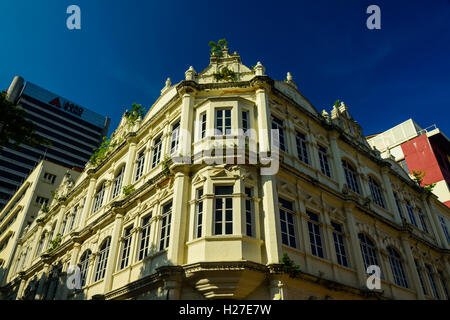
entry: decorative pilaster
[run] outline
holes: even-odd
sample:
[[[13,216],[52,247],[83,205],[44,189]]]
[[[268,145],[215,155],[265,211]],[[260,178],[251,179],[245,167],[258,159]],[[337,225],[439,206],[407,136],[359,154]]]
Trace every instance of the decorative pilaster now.
[[[346,182],[344,172],[342,166],[341,159],[342,157],[341,152],[338,146],[337,139],[338,134],[337,132],[333,132],[331,133],[330,134],[330,144],[332,156],[334,170],[333,171],[337,180],[339,184],[339,191],[342,192],[343,187]]]
[[[366,271],[364,266],[364,262],[360,251],[359,240],[357,234],[356,228],[356,224],[353,213],[351,207],[345,206],[344,210],[346,218],[346,222],[347,230],[349,230],[349,234],[350,238],[349,245],[353,262],[353,265],[357,272],[358,279],[361,287],[366,289]]]
[[[393,214],[395,222],[400,225],[402,224],[402,220],[399,212],[398,212],[392,188],[391,182],[388,175],[389,169],[390,168],[384,167],[381,170],[381,174],[385,191],[386,196],[386,201],[390,212]]]
[[[271,150],[270,143],[270,131],[271,127],[270,118],[271,114],[270,113],[267,89],[263,82],[261,83],[256,90],[256,101],[258,117],[257,118],[257,123],[259,131],[259,152],[267,152]]]
[[[104,294],[110,291],[112,287],[112,275],[115,269],[117,259],[117,255],[120,244],[119,240],[122,230],[123,216],[120,212],[116,212],[112,237],[111,242],[110,253],[109,251],[107,266],[105,274],[104,287]]]
[[[192,134],[194,132],[193,128],[194,116],[194,106],[196,90],[193,86],[185,86],[180,89],[179,94],[182,98],[181,109],[179,145],[178,152],[183,155],[183,159],[190,160],[191,158],[191,148],[193,139]]]
[[[412,282],[412,286],[413,284],[415,291],[416,289],[417,298],[424,301],[425,297],[423,291],[421,287],[419,275],[418,275],[414,260],[413,255],[411,248],[411,246],[406,235],[402,235],[401,237],[401,241],[402,247],[406,257],[407,263],[406,268],[407,266],[407,272],[410,276],[409,278],[409,282]]]
[[[56,226],[54,236],[55,236],[60,233],[62,234],[64,232],[60,232],[62,222],[65,217],[65,212],[66,205],[61,205],[58,213],[58,217]]]
[[[276,188],[276,181],[274,176],[270,175],[261,175],[261,181],[263,198],[262,200],[264,231],[265,237],[264,235],[267,258],[267,264],[279,264],[281,257],[281,243],[282,243],[280,231],[281,230],[279,217],[278,196]]]
[[[95,191],[96,182],[96,178],[91,178],[89,182],[88,192],[87,193],[86,198],[83,209],[82,214],[80,218],[80,226],[82,229],[85,225],[92,208],[92,201]]]
[[[127,155],[127,163],[125,169],[124,176],[122,184],[123,186],[127,186],[131,184],[133,169],[135,163],[136,153],[136,148],[137,144],[135,140],[131,138],[129,145],[129,149]]]
[[[436,239],[439,246],[445,248],[445,249],[449,249],[448,241],[447,240],[440,223],[438,220],[437,215],[436,215],[432,204],[430,201],[430,197],[429,197],[424,201],[423,201],[425,209],[425,210],[430,218],[429,220],[434,233]]]
[[[180,171],[175,173],[174,186],[174,192],[172,210],[170,238],[168,252],[168,257],[167,257],[171,264],[176,265],[180,265],[184,263],[184,246],[185,242],[187,211],[190,193],[185,190],[189,190],[190,180],[187,172]]]

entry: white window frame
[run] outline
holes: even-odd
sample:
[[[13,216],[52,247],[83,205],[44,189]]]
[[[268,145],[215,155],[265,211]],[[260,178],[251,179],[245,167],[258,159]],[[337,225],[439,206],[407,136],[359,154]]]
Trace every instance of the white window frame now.
[[[153,142],[153,146],[152,157],[151,167],[152,169],[154,168],[160,163],[161,159],[162,140],[162,134],[161,134],[155,138]]]

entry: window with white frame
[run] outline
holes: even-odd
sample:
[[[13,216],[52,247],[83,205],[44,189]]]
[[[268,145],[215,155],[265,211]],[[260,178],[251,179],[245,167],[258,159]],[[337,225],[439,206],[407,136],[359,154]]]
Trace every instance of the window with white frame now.
[[[250,128],[250,124],[249,111],[243,110],[242,113],[242,129],[245,134]]]
[[[233,200],[232,196],[233,192],[233,186],[215,186],[214,189],[215,198],[214,201],[214,209],[215,207],[214,216],[214,235],[233,234]]]
[[[424,232],[429,233],[428,228],[426,221],[426,218],[424,214],[420,208],[418,208],[418,215],[420,223],[421,223],[422,229]]]
[[[180,121],[178,121],[172,126],[171,145],[170,154],[174,154],[178,149],[180,137]]]
[[[396,203],[397,209],[402,220],[403,218],[404,220],[404,216],[400,201],[398,197],[398,195],[395,191],[393,194],[394,194],[394,198]]]
[[[113,184],[112,199],[113,199],[119,196],[121,192],[122,187],[122,183],[125,169],[125,166],[122,166],[120,170],[116,176],[113,182]]]
[[[285,141],[285,128],[284,121],[274,116],[273,115],[272,124],[272,129],[277,130],[277,128],[279,133],[278,136],[278,140],[274,139],[275,143],[277,143],[280,149],[281,150],[288,153],[287,148]]]
[[[449,244],[450,244],[450,235],[447,226],[446,221],[444,217],[438,215],[438,219],[441,225],[441,227],[444,233]]]
[[[40,237],[39,241],[38,246],[35,257],[39,256],[43,249],[46,235],[44,234]]]
[[[394,276],[394,282],[398,285],[403,287],[408,288],[408,284],[406,275],[404,267],[401,258],[400,254],[393,248],[389,246],[385,249],[387,249],[390,264],[393,276]]]
[[[382,190],[378,182],[370,176],[369,177],[369,185],[372,197],[373,200],[375,204],[383,208],[385,208],[385,204],[382,193]]]
[[[349,189],[356,193],[360,193],[360,190],[357,178],[357,174],[356,169],[345,160],[342,160],[342,166],[343,166],[346,179],[347,185]]]
[[[170,235],[171,227],[172,202],[169,203],[163,206],[162,211],[161,227],[160,234],[160,244],[159,249],[160,251],[168,248],[169,244]]]
[[[140,261],[146,257],[150,254],[150,238],[151,214],[142,219],[140,235],[140,245],[138,255],[138,261]]]
[[[438,291],[433,273],[432,267],[429,265],[425,264],[425,267],[428,278],[432,289],[433,294],[436,299],[440,299],[440,297]]]
[[[132,240],[132,231],[133,227],[132,225],[125,228],[122,243],[122,249],[119,267],[119,270],[121,270],[128,266],[130,251]]]
[[[44,197],[38,196],[37,195],[36,202],[36,203],[42,206],[48,206],[49,202],[49,199]]]
[[[333,236],[335,247],[336,254],[338,263],[343,266],[347,267],[349,266],[348,262],[348,258],[346,252],[344,240],[344,234],[343,230],[342,225],[331,221],[331,225],[333,229]]]
[[[409,201],[406,202],[406,207],[409,217],[411,224],[413,224],[417,229],[418,227],[418,226],[413,209]]]
[[[155,168],[160,162],[161,158],[162,138],[162,135],[161,135],[155,139],[153,143],[153,149],[152,164],[151,168]]]
[[[215,112],[215,126],[216,134],[222,135],[226,135],[231,134],[231,109],[216,109]]]
[[[43,178],[48,182],[52,184],[54,184],[55,180],[57,176],[53,174],[51,174],[47,172],[45,172]]]
[[[138,153],[138,156],[136,162],[134,181],[135,181],[139,180],[142,175],[143,175],[145,162],[145,150],[142,150],[142,151]]]
[[[450,299],[449,292],[447,287],[445,275],[444,275],[443,271],[439,270],[438,269],[438,273],[441,283],[442,287],[444,291],[446,300],[448,300]]]
[[[206,112],[205,112],[200,115],[200,139],[202,139],[206,137],[207,123],[207,116]]]
[[[321,171],[323,174],[329,177],[331,177],[331,172],[328,157],[328,149],[320,145],[318,145],[318,149],[319,159]]]
[[[100,247],[100,250],[98,254],[96,268],[95,273],[94,282],[98,281],[104,278],[106,271],[107,264],[109,252],[110,247],[111,237],[107,237],[109,238],[105,239]]]
[[[81,287],[84,287],[87,283],[87,278],[89,267],[91,252],[88,248],[82,255],[80,259],[79,267],[80,269],[80,281]]]
[[[194,238],[198,238],[202,237],[203,225],[203,210],[204,212],[203,204],[203,200],[201,200],[201,199],[203,195],[203,188],[201,188],[197,190],[197,196],[196,209],[195,207],[196,213],[196,218],[195,225]]]
[[[376,251],[376,247],[373,241],[363,233],[358,234],[358,235],[360,242],[360,247],[365,267],[365,271],[371,265],[373,265],[380,266],[378,262]]]
[[[104,196],[106,189],[106,184],[104,183],[102,183],[100,187],[98,189],[94,197],[94,200],[92,212],[93,213],[97,212],[102,206],[103,204]]]
[[[298,155],[298,159],[303,162],[307,164],[309,164],[309,157],[308,153],[306,137],[303,133],[299,132],[296,132],[296,143]]]
[[[293,248],[297,248],[296,239],[295,221],[296,221],[292,202],[282,198],[278,198],[279,206],[279,213],[281,233],[282,243]]]
[[[63,220],[61,224],[60,231],[59,233],[62,235],[66,234],[65,233],[66,227],[69,219],[70,213],[70,211],[68,211],[64,216]]]
[[[310,238],[311,253],[316,256],[322,258],[324,258],[324,250],[321,237],[321,231],[319,217],[318,215],[312,212],[308,211],[306,211],[307,214],[309,218],[308,222],[309,240]]]
[[[419,264],[418,260],[415,259],[414,261],[418,276],[419,276],[419,280],[423,291],[424,295],[428,295],[428,293],[423,277],[421,270],[419,266]]]
[[[246,235],[250,237],[254,237],[255,236],[254,227],[254,212],[253,199],[252,201],[253,195],[253,189],[249,187],[245,187],[245,225]]]
[[[74,208],[73,213],[71,215],[70,221],[68,229],[68,231],[71,231],[73,229],[75,222],[77,218],[78,210],[79,205],[76,205]]]

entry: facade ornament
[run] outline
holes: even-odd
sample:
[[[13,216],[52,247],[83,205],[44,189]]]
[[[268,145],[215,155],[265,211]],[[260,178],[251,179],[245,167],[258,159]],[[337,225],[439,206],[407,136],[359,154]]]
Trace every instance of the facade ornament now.
[[[330,116],[328,112],[324,109],[322,111],[322,115],[324,119],[328,122],[330,122]]]
[[[265,67],[260,63],[262,62],[258,61],[255,67],[254,68],[254,69],[256,76],[264,76],[265,74]]]
[[[191,65],[188,70],[185,73],[185,80],[190,81],[195,81],[196,72],[195,71],[193,67]]]
[[[167,91],[168,90],[169,90],[172,84],[171,79],[172,78],[168,77],[165,83],[165,87],[161,90],[161,95]]]
[[[296,89],[298,88],[297,84],[293,81],[292,73],[288,72],[287,73],[286,83],[290,85]]]

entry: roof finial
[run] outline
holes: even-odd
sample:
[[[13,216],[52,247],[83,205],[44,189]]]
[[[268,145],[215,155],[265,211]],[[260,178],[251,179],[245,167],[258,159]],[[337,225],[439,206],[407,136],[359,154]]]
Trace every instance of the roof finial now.
[[[196,80],[194,79],[196,74],[196,73],[193,67],[191,65],[188,70],[185,73],[185,79],[188,80]]]
[[[288,81],[292,81],[293,79],[293,78],[290,72],[287,72],[287,79]]]
[[[165,92],[171,87],[172,83],[170,77],[168,77],[165,83],[165,87],[161,90],[161,94],[163,94]]]
[[[260,61],[258,61],[255,67],[254,68],[254,69],[256,76],[263,76],[265,71],[265,67],[262,65]]]

